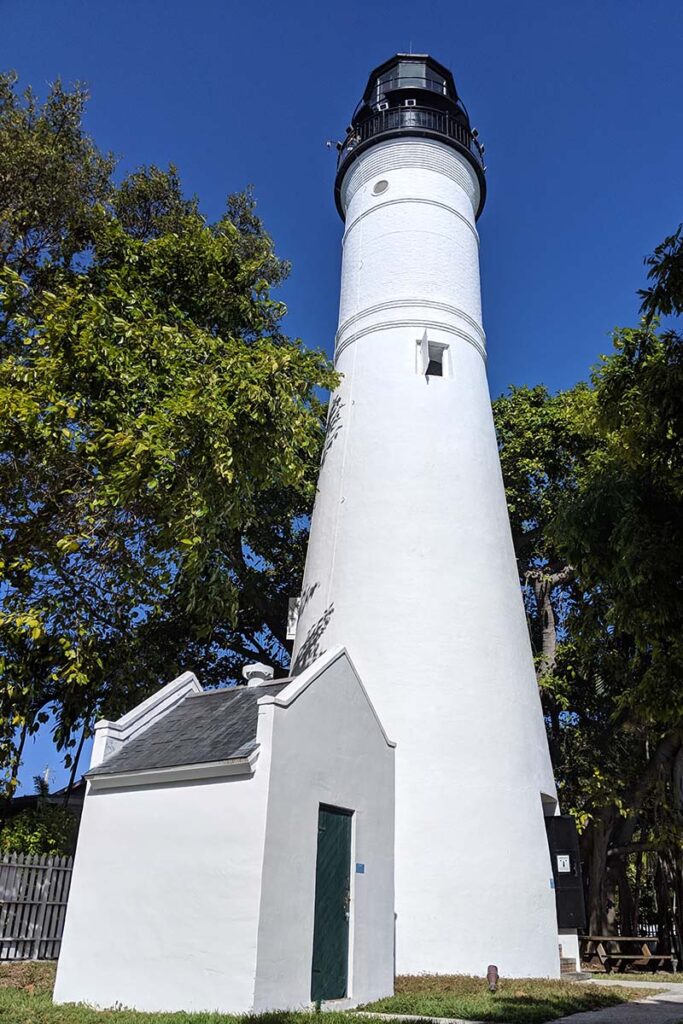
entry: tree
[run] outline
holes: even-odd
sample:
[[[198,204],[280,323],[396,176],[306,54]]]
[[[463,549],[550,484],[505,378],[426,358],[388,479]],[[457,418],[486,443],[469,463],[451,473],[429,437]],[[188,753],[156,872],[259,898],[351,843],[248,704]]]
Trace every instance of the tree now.
[[[567,707],[567,684],[562,671],[558,671],[558,659],[566,662],[568,646],[559,639],[567,615],[574,572],[572,567],[555,542],[550,527],[565,491],[573,486],[576,458],[588,443],[577,426],[582,410],[591,398],[585,385],[552,397],[544,386],[511,388],[509,394],[494,401],[493,406],[509,514],[521,586],[523,590],[537,675],[549,724],[549,740],[555,764],[559,760],[563,713]]]
[[[562,807],[577,815],[588,876],[590,931],[601,934],[613,927],[616,907],[625,933],[635,933],[640,903],[649,893],[657,908],[661,939],[674,944],[673,892],[681,905],[681,658],[681,403],[680,336],[673,329],[657,334],[656,315],[681,312],[681,230],[649,257],[651,288],[642,294],[646,319],[638,328],[615,331],[614,350],[595,371],[591,383],[551,397],[544,388],[516,389],[494,404],[512,525]]]
[[[26,808],[13,816],[3,824],[0,834],[0,850],[6,853],[16,853],[37,855],[44,854],[52,856],[67,856],[73,853],[77,835],[77,820],[68,809],[48,802],[48,785],[41,776],[35,776],[34,785],[37,798],[35,806]]]
[[[55,270],[74,266],[90,248],[97,204],[105,201],[110,193],[114,161],[111,155],[101,154],[82,128],[82,117],[88,96],[81,84],[68,92],[59,81],[52,86],[44,103],[40,105],[30,88],[21,96],[16,92],[17,76],[13,73],[0,74],[0,262],[16,271],[27,284],[37,285],[50,278]]]
[[[614,332],[614,353],[603,361],[593,375],[594,396],[593,413],[587,426],[599,442],[577,466],[576,485],[557,515],[555,530],[559,545],[577,569],[584,588],[595,595],[590,613],[600,616],[605,649],[620,649],[623,662],[613,699],[612,721],[616,729],[630,730],[630,781],[622,807],[613,803],[610,827],[604,830],[611,870],[616,873],[623,906],[631,903],[625,862],[617,857],[651,848],[659,881],[660,934],[671,944],[683,934],[683,920],[680,910],[683,887],[683,860],[680,853],[683,830],[683,599],[681,584],[683,576],[683,336],[673,326],[658,333],[657,315],[679,314],[683,308],[683,241],[680,228],[647,259],[652,287],[641,293],[645,317],[638,327]],[[674,929],[672,896],[678,892],[678,928]],[[580,627],[576,635],[585,646],[586,630]],[[669,886],[660,881],[669,874]]]
[[[1,210],[14,246],[0,273],[0,492],[2,496],[0,635],[0,716],[9,789],[14,787],[22,743],[54,710],[57,744],[69,753],[87,734],[95,717],[117,716],[189,664],[208,682],[228,682],[245,659],[265,656],[283,662],[286,597],[297,591],[307,514],[311,506],[324,425],[317,389],[332,387],[337,380],[326,358],[283,335],[284,306],[271,293],[288,272],[260,223],[250,193],[229,197],[225,215],[215,224],[206,223],[195,200],[185,200],[176,172],[149,168],[134,173],[117,188],[110,181],[84,192],[81,212],[38,208],[30,245],[13,208]],[[59,88],[48,101],[76,112],[68,123],[75,140],[60,168],[78,184],[91,166],[104,167],[93,146],[77,131],[82,103]],[[21,117],[16,132],[33,140],[39,115]]]

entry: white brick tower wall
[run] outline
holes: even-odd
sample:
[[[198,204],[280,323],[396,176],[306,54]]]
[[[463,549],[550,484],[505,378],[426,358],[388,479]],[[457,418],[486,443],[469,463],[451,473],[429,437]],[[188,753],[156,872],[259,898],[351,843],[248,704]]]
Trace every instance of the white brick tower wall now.
[[[513,550],[487,382],[481,308],[476,212],[480,204],[480,180],[464,153],[437,138],[406,135],[375,141],[352,159],[341,179],[340,202],[345,219],[340,311],[335,360],[343,380],[331,400],[327,440],[313,518],[293,660],[296,672],[336,643],[347,646],[389,735],[396,740],[396,850],[397,972],[483,973],[492,962],[507,976],[558,976],[559,970],[557,924],[542,800],[551,814],[556,794]],[[442,361],[443,377],[425,373],[428,355]]]

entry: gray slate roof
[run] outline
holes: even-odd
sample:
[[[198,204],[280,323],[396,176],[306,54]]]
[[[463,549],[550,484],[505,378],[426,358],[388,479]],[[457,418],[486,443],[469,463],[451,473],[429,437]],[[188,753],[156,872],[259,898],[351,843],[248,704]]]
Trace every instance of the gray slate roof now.
[[[190,695],[139,736],[128,741],[121,750],[87,773],[89,777],[227,760],[247,757],[256,747],[257,702],[262,696],[278,694],[288,683],[289,679],[272,684],[249,687],[242,686]]]

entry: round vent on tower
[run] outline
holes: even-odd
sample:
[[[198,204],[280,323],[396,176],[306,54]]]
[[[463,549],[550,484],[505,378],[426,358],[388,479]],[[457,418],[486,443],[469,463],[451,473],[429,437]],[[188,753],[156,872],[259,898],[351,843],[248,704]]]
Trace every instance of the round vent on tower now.
[[[379,179],[374,185],[372,191],[374,195],[379,195],[383,193],[388,189],[389,185],[388,181],[384,179]]]

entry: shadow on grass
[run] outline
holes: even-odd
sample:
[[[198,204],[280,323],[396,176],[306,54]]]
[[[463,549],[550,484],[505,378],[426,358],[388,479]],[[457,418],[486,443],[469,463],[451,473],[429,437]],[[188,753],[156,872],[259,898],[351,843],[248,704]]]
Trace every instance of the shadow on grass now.
[[[497,993],[489,993],[484,978],[465,976],[425,976],[396,978],[396,995],[365,1006],[364,1010],[375,1010],[384,1014],[412,1014],[437,1018],[451,1017],[507,1024],[542,1024],[576,1013],[612,1007],[631,1000],[653,995],[655,990],[612,988],[583,985],[579,983],[535,979],[501,980]]]

